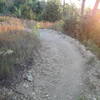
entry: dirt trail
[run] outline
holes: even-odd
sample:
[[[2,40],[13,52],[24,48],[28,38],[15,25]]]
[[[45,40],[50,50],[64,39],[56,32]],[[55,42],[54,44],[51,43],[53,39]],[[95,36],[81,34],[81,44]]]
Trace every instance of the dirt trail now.
[[[29,72],[24,75],[27,78],[23,78],[26,80],[21,80],[21,83],[16,86],[15,93],[13,94],[11,90],[9,93],[14,95],[10,97],[13,98],[8,100],[79,100],[79,96],[80,96],[84,89],[84,82],[83,78],[84,74],[86,74],[85,70],[87,66],[87,60],[92,57],[91,53],[85,50],[84,46],[83,46],[77,41],[63,34],[52,30],[45,29],[41,29],[39,30],[40,38],[39,36],[41,45],[38,51],[38,54],[36,54],[37,56],[34,62],[35,62],[35,64]],[[31,32],[31,30],[27,30],[27,31]]]
[[[52,30],[51,30],[43,29],[45,30],[40,30],[40,35],[41,47],[39,53],[40,51],[40,59],[41,57],[40,63],[37,59],[36,71],[37,69],[37,74],[36,74],[34,83],[37,97],[37,100],[78,100],[78,98],[82,91],[84,87],[83,81],[82,78],[84,71],[85,67],[86,67],[85,63],[86,59],[83,56],[78,47],[79,46],[81,46],[75,42],[78,42],[69,37],[59,34],[56,32]]]

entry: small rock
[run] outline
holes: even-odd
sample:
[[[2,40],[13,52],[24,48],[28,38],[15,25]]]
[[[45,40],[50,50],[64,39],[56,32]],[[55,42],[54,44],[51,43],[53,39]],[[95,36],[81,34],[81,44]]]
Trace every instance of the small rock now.
[[[8,95],[12,95],[13,93],[13,91],[11,90],[9,90]]]
[[[93,100],[98,100],[95,98],[93,98]]]
[[[33,81],[32,73],[30,72],[28,72],[26,76],[27,80],[31,82]]]
[[[23,87],[28,88],[29,86],[26,82],[25,84],[24,82]]]
[[[46,96],[47,97],[49,97],[48,93]]]
[[[0,51],[0,55],[4,54],[4,51]]]
[[[3,54],[6,55],[8,54],[9,55],[14,53],[14,51],[9,49],[10,50],[8,50]]]
[[[36,96],[35,92],[32,92],[33,97],[35,94]]]

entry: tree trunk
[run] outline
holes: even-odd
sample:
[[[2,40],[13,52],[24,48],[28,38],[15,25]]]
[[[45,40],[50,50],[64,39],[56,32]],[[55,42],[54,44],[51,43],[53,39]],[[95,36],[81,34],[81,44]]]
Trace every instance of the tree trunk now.
[[[81,16],[83,17],[84,13],[85,4],[86,0],[82,0],[81,12]]]
[[[63,5],[65,5],[65,0],[63,0]]]
[[[64,19],[65,13],[64,15],[65,9],[65,0],[63,0],[63,12],[62,16]]]
[[[96,0],[94,7],[92,11],[92,16],[95,16],[96,14],[96,12],[100,2],[100,0]]]
[[[63,12],[65,8],[65,0],[63,0]]]

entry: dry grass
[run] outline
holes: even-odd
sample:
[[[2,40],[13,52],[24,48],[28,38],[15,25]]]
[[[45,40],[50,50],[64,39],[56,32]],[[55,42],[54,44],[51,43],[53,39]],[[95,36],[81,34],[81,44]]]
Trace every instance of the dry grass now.
[[[16,64],[20,64],[26,62],[29,58],[33,58],[33,55],[32,57],[34,50],[35,50],[37,45],[38,45],[38,40],[36,34],[33,32],[26,32],[24,29],[23,31],[24,27],[24,24],[23,26],[22,20],[15,18],[10,17],[6,17],[2,16],[4,17],[0,17],[1,20],[0,25],[0,79],[7,77],[10,75],[13,75],[11,74],[16,73],[16,69],[18,69],[13,66]]]
[[[35,51],[37,44],[38,46],[38,41],[36,35],[33,34],[35,33],[31,33],[23,31],[13,31],[12,33],[10,32],[5,32],[1,34],[0,35],[0,79],[3,78],[8,77],[8,76],[13,74],[17,72],[16,71],[15,69],[18,69],[14,67],[14,64],[21,64],[27,61],[28,59],[33,58],[35,57],[33,57],[34,53],[34,49]]]
[[[23,25],[21,20],[16,18],[4,16],[0,16],[0,33],[3,32],[5,32],[17,30],[23,30],[24,29],[24,25]]]
[[[58,31],[62,31],[63,33],[63,28],[64,22],[65,21],[61,20],[56,22],[51,26],[50,27],[50,28]]]
[[[35,35],[33,34],[35,33],[30,33],[23,31],[13,31],[12,33],[8,32],[1,34],[0,35],[1,39],[0,37],[0,78],[8,76],[12,74],[13,73],[15,73],[14,64],[19,64],[23,63],[30,58],[33,58],[32,53],[33,55],[34,50],[36,49],[37,43],[37,39]],[[2,38],[3,36],[3,40]]]
[[[41,22],[36,23],[38,24],[40,28],[49,28],[53,26],[55,24],[50,22],[45,22],[41,21]]]
[[[99,20],[100,16],[98,17],[99,16],[92,17],[88,16],[82,20],[80,19],[75,18],[77,17],[73,18],[69,18],[63,21],[59,21],[54,24],[51,28],[57,30],[57,31],[61,31],[68,35],[81,41],[82,42],[86,41],[85,42],[85,45],[87,45],[89,50],[90,50],[96,55],[97,55],[98,58],[100,58],[100,18]]]

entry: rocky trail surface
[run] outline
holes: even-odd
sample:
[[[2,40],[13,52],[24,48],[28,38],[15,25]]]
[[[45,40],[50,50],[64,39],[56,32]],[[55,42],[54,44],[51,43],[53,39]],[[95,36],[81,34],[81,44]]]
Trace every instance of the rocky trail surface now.
[[[25,80],[21,80],[20,84],[17,85],[15,89],[10,90],[8,95],[12,95],[10,100],[79,100],[80,95],[82,94],[86,85],[84,83],[86,72],[87,67],[89,67],[88,62],[93,56],[89,51],[86,51],[84,46],[83,46],[77,41],[76,40],[64,35],[62,33],[51,30],[44,29],[40,29],[39,31],[40,37],[40,47],[38,51],[38,53],[34,62],[36,62],[35,63],[29,71],[23,75],[24,79]]]

